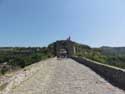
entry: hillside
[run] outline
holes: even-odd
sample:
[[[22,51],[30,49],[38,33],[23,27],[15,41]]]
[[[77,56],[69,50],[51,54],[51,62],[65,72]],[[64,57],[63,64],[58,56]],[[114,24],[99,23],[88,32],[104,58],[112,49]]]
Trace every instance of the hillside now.
[[[29,48],[23,47],[3,47],[1,48],[0,49],[0,75],[2,75],[6,73],[7,72],[18,70],[18,69],[23,68],[27,66],[37,62],[41,60],[45,60],[44,59],[52,57],[52,55],[48,50],[46,47],[41,48],[39,47],[27,47]]]
[[[124,68],[125,70],[125,47],[103,47],[99,48],[96,48],[84,49],[76,54],[79,56],[82,56],[93,60],[98,61],[98,62],[107,64],[122,68]]]
[[[0,74],[5,74],[6,72],[16,70],[32,64],[44,59],[56,56],[56,45],[63,45],[61,46],[66,47],[67,45],[67,40],[61,40],[52,43],[47,46],[49,47],[27,47],[29,48],[23,47],[1,47],[0,50]],[[125,69],[125,47],[107,47],[95,48],[91,48],[90,46],[82,44],[72,41],[69,42],[75,47],[75,54],[72,55],[74,56],[85,57],[99,62],[111,65],[118,67],[123,68]]]
[[[102,53],[106,55],[116,55],[117,57],[117,55],[121,56],[125,55],[125,47],[101,47]]]

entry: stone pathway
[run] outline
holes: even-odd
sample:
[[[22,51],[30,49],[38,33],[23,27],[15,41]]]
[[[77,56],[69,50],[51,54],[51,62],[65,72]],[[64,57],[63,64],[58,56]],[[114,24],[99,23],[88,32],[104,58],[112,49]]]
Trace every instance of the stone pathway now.
[[[10,94],[125,94],[125,91],[123,91],[113,86],[106,81],[90,69],[87,67],[78,63],[71,59],[64,59],[58,60],[55,58],[51,59],[50,59],[45,62],[41,62],[38,67],[42,69],[38,71],[33,75],[33,76],[23,82],[18,86],[12,89],[9,93]]]

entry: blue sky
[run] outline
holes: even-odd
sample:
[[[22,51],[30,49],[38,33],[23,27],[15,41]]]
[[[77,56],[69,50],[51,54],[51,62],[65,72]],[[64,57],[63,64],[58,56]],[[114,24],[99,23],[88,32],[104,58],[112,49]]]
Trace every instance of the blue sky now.
[[[0,46],[45,46],[52,42],[57,41],[55,40],[65,39],[70,35],[74,41],[92,46],[93,47],[99,47],[104,45],[109,46],[125,46],[125,0],[0,0]]]

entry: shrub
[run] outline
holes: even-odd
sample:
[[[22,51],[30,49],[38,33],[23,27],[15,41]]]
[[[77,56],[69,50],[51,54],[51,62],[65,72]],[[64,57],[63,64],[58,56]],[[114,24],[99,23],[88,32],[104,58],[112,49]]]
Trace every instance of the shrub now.
[[[1,74],[4,75],[9,69],[5,66],[1,69]]]

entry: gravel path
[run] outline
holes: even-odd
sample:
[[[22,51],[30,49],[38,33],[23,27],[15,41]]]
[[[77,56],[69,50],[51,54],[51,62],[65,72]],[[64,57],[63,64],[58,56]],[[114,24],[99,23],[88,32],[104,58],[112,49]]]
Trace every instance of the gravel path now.
[[[76,62],[71,59],[64,59],[58,60],[55,58],[51,59],[50,59],[45,62],[41,62],[41,64],[37,67],[41,67],[41,69],[30,78],[22,83],[17,87],[12,89],[10,93],[8,94],[125,94],[125,91],[123,91],[111,85],[94,72],[90,69]]]

